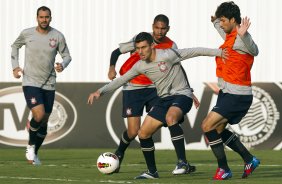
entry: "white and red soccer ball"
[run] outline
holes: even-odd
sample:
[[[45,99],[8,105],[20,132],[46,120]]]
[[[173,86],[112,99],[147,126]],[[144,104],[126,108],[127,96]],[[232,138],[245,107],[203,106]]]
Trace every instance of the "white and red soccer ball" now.
[[[105,152],[100,155],[97,160],[97,167],[100,172],[104,174],[112,174],[119,166],[119,160],[118,156],[117,156],[113,153],[109,152]]]

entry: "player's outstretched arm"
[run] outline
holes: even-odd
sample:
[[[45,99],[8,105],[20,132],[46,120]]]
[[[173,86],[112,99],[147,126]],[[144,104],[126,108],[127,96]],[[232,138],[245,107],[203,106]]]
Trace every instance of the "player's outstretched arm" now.
[[[90,93],[90,94],[88,98],[87,104],[92,105],[95,99],[98,100],[100,96],[100,92],[97,90],[96,92]]]

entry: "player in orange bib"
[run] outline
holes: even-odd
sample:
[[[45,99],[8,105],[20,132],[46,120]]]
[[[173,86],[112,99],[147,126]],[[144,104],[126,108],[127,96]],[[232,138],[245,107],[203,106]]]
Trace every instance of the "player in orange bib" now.
[[[229,124],[238,124],[248,111],[252,103],[253,95],[252,96],[251,77],[250,73],[254,60],[254,56],[258,56],[258,49],[250,34],[247,31],[250,25],[248,17],[241,19],[240,14],[240,8],[232,1],[223,3],[216,9],[216,15],[212,17],[212,21],[220,36],[226,41],[219,47],[228,51],[228,59],[223,59],[216,56],[216,63],[217,67],[216,72],[220,89],[218,96],[217,102],[213,109],[207,116],[202,123],[202,128],[218,163],[218,167],[213,178],[215,180],[225,180],[232,177],[232,172],[228,166],[223,143],[239,154],[245,162],[244,170],[242,178],[248,177],[260,163],[260,161],[250,153],[235,134],[225,128]]]

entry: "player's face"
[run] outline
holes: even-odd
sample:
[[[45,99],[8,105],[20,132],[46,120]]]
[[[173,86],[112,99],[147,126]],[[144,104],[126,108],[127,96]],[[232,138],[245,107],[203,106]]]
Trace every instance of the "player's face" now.
[[[156,41],[161,42],[162,40],[166,35],[169,30],[169,26],[163,22],[159,21],[155,22],[152,26],[153,30],[153,36]]]
[[[37,19],[38,25],[40,28],[45,30],[49,28],[49,23],[50,25],[51,19],[50,13],[47,9],[46,11],[40,10],[38,13]]]
[[[143,41],[135,44],[136,50],[140,56],[141,60],[145,61],[149,61],[152,54],[153,46],[153,44],[150,45],[147,41]]]
[[[235,19],[233,18],[229,19],[225,17],[221,17],[220,20],[220,26],[223,30],[224,32],[228,34],[231,33],[234,28],[235,28],[236,24]]]

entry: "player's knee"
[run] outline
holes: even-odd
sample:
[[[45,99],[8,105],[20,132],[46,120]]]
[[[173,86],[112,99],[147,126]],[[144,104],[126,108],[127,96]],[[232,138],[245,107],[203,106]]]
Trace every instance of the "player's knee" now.
[[[134,139],[138,134],[138,130],[128,130],[127,132],[128,136],[130,139]]]
[[[166,117],[166,122],[168,126],[171,126],[177,123],[176,118],[174,116],[168,115]]]
[[[208,122],[204,120],[201,125],[201,127],[204,133],[205,132],[209,132],[211,129],[211,127]]]
[[[44,112],[38,112],[40,113],[35,113],[34,112],[33,117],[36,122],[42,122],[40,121],[44,120],[45,114]]]
[[[139,130],[138,133],[138,138],[141,139],[146,139],[152,136],[150,135],[145,131],[143,130]]]

